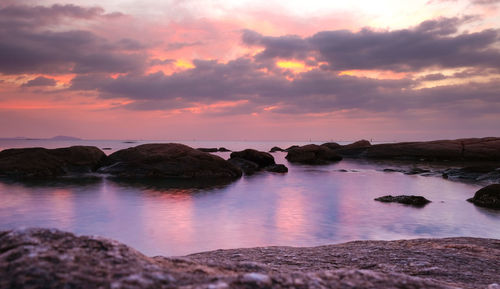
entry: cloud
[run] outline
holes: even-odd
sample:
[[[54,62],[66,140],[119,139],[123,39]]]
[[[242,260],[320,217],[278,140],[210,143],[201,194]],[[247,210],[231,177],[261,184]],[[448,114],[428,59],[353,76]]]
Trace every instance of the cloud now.
[[[301,38],[297,36],[268,37],[252,31],[244,31],[242,37],[243,42],[247,45],[264,47],[263,51],[256,56],[257,60],[263,61],[271,59],[284,58],[304,59],[308,57],[315,57],[317,61],[327,62],[330,70],[390,70],[400,72],[417,71],[430,68],[485,67],[500,67],[500,51],[497,47],[500,39],[499,29],[489,29],[473,33],[458,33],[458,27],[465,22],[470,21],[471,17],[463,18],[445,18],[423,22],[414,28],[390,31],[376,31],[369,29],[364,29],[358,32],[344,30],[326,31],[319,32],[308,38]]]
[[[22,85],[22,87],[26,87],[45,86],[55,86],[57,82],[53,79],[44,77],[42,76],[37,77],[37,78],[30,80]]]
[[[69,22],[81,19],[90,19],[106,15],[100,7],[84,8],[72,5],[54,5],[50,7],[34,6],[8,6],[0,9],[0,73],[9,74],[36,73],[52,74],[63,73],[83,73],[96,72],[119,73],[135,72],[144,69],[146,58],[139,50],[145,47],[141,43],[135,40],[126,38],[117,40],[103,38],[90,31],[74,29],[51,31],[51,24],[67,18]]]

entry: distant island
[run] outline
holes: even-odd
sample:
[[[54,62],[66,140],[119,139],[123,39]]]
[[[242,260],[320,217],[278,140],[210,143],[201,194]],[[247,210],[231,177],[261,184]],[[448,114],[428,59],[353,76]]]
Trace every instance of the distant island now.
[[[49,139],[51,140],[83,140],[80,138],[70,136],[58,135],[59,136],[55,136],[51,138]]]

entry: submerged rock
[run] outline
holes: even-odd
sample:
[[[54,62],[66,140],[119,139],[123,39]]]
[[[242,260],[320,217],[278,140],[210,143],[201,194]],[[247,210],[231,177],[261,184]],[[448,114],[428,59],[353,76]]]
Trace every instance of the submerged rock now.
[[[375,198],[376,201],[385,202],[395,202],[407,205],[409,205],[417,207],[422,207],[426,205],[431,202],[427,199],[421,196],[407,195],[402,195],[396,196],[389,195],[381,197]]]
[[[197,150],[204,152],[216,152],[219,150],[216,148],[197,148]]]
[[[100,168],[98,172],[112,175],[117,177],[130,178],[186,178],[207,177],[236,178],[240,177],[242,173],[240,169],[218,156],[197,150],[182,144],[167,143],[163,144],[146,144],[118,151],[108,156],[105,163],[106,166]]]
[[[343,158],[327,147],[311,144],[289,150],[286,158],[289,162],[320,165],[318,164],[326,164],[335,161],[339,161]]]
[[[500,240],[473,238],[422,239],[391,241],[356,241],[342,244],[313,247],[268,247],[211,251],[182,257],[148,257],[133,249],[116,241],[99,237],[79,236],[57,230],[37,229],[26,229],[0,232],[0,288],[127,288],[132,289],[155,288],[348,288],[485,288],[497,282],[500,274],[499,248]]]
[[[475,193],[474,197],[466,200],[473,203],[478,206],[490,208],[500,210],[500,184],[493,184],[485,187],[479,190]]]
[[[54,149],[36,148],[7,149],[0,152],[0,177],[15,178],[46,178],[64,176],[75,174],[89,173],[95,171],[106,158],[106,154],[96,147],[90,146],[73,146],[71,147]]]

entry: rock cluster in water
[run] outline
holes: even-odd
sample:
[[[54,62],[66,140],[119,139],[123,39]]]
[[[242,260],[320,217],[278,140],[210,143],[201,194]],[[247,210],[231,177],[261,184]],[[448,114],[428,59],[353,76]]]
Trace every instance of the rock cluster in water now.
[[[207,288],[403,288],[497,288],[500,281],[500,240],[473,238],[424,239],[391,241],[358,241],[341,244],[307,248],[275,247],[223,250],[195,254],[183,257],[148,257],[133,249],[116,241],[98,237],[76,236],[70,233],[39,228],[0,232],[0,288]]]
[[[289,149],[286,158],[289,162],[298,163],[318,165],[327,164],[331,162],[338,161],[342,160],[342,157],[333,150],[325,146],[321,146],[313,144],[303,146]]]
[[[246,175],[250,175],[262,170],[279,173],[284,173],[288,172],[288,168],[282,164],[276,164],[273,156],[267,152],[263,152],[252,149],[245,149],[245,150],[236,152],[232,152],[228,161],[241,169]]]

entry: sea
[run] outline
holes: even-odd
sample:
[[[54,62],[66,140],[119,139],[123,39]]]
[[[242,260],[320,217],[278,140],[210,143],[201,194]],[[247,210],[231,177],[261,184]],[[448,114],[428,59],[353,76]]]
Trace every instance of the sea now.
[[[411,175],[395,172],[383,172],[390,164],[353,160],[346,160],[322,166],[303,165],[287,163],[284,151],[272,153],[277,163],[285,164],[290,170],[285,174],[264,172],[222,184],[207,184],[191,182],[124,183],[105,178],[27,182],[0,180],[0,230],[33,227],[55,228],[81,235],[97,235],[114,239],[133,247],[148,256],[181,256],[198,252],[222,249],[265,246],[314,246],[358,240],[386,240],[464,236],[490,238],[500,238],[500,211],[481,208],[465,201],[483,186],[479,184],[453,181],[434,176]],[[99,146],[107,154],[122,149],[146,143],[178,142],[197,148],[223,147],[235,151],[251,148],[268,152],[273,146],[286,147],[316,142],[193,141],[95,140],[52,140],[2,139],[0,149],[28,147],[56,148],[77,145]],[[387,194],[398,195],[403,194],[422,195],[433,202],[424,207],[416,208],[399,204],[378,202],[373,199]],[[230,152],[216,152],[221,158],[229,159]]]

